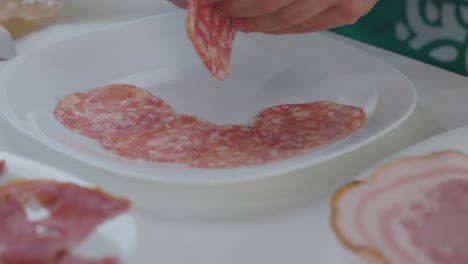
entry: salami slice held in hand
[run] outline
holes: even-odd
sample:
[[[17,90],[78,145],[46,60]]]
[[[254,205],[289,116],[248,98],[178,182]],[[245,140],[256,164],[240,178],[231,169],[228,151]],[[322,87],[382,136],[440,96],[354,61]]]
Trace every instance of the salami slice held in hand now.
[[[314,148],[335,142],[352,134],[364,126],[366,122],[367,118],[363,109],[355,106],[339,104],[328,101],[318,101],[310,103],[300,104],[280,105],[271,107],[263,111],[256,116],[254,127],[264,141],[273,146],[284,149],[298,150]]]
[[[162,100],[143,89],[135,86],[123,84],[114,84],[97,88],[84,93],[77,93],[69,95],[60,101],[55,109],[55,117],[63,126],[84,136],[96,139],[112,136],[121,136],[129,134],[137,134],[149,130],[161,128],[167,123],[173,120],[175,113],[171,106]]]
[[[292,157],[297,153],[297,151],[291,150],[285,150],[277,149],[265,143],[254,131],[250,126],[244,126],[230,125],[220,127],[220,142],[211,152],[196,159],[190,160],[189,164],[194,167],[205,168],[228,168],[248,166],[259,165]]]
[[[223,80],[230,74],[231,54],[234,40],[236,35],[236,31],[232,25],[229,17],[223,16],[216,11],[214,4],[210,4],[205,0],[190,0],[187,13],[186,28],[188,36],[197,54],[207,69],[215,79]]]
[[[55,263],[67,255],[70,250],[81,242],[101,223],[127,210],[131,204],[127,200],[113,197],[98,190],[82,187],[74,184],[35,180],[13,181],[0,187],[0,249],[0,263],[17,264],[24,264],[28,263],[41,264]]]
[[[185,115],[178,115],[172,122],[167,124],[164,129],[149,131],[141,134],[110,138],[105,138],[100,141],[101,146],[105,149],[117,155],[136,160],[159,162],[184,163],[189,160],[209,152],[215,147],[219,140],[219,135],[217,126],[209,122],[193,116]]]

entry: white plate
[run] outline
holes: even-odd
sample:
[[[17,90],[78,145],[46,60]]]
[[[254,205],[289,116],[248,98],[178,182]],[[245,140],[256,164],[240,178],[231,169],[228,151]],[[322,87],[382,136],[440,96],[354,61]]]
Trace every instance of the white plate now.
[[[144,246],[144,241],[141,228],[143,226],[141,218],[134,213],[130,211],[131,212],[122,214],[105,222],[96,228],[88,238],[77,248],[75,252],[82,256],[96,257],[109,256],[115,256],[119,258],[123,264],[142,263],[142,264],[149,263],[147,250]],[[1,179],[0,183],[13,178],[20,179],[49,179],[64,182],[69,182],[85,186],[92,186],[92,185],[77,178],[61,171],[42,164],[10,153],[0,152],[0,160],[5,160],[6,164],[6,170]]]
[[[394,68],[360,51],[320,34],[289,36],[248,35],[239,34],[234,45],[231,75],[224,83],[211,78],[197,57],[185,33],[185,14],[176,13],[153,17],[122,24],[66,40],[15,60],[0,75],[0,109],[12,124],[20,130],[52,148],[76,159],[118,173],[134,177],[175,182],[207,183],[240,181],[279,174],[312,165],[336,157],[359,147],[381,136],[404,121],[414,109],[416,102],[416,92],[409,80]],[[159,167],[155,165],[144,165],[131,161],[117,160],[100,148],[95,141],[82,137],[62,127],[53,117],[53,110],[59,100],[68,94],[87,90],[107,83],[126,82],[142,86],[169,102],[178,112],[193,114],[219,124],[248,124],[261,109],[278,104],[307,102],[326,99],[364,107],[370,119],[365,128],[343,141],[284,161],[253,167],[219,170]]]
[[[434,152],[448,150],[457,150],[468,154],[468,126],[464,126],[459,128],[445,132],[422,141],[399,152],[376,164],[367,169],[355,178],[358,179],[363,179],[371,177],[373,171],[378,167],[389,161],[404,157],[417,156],[423,156]],[[353,263],[360,264],[364,264],[366,263],[350,252],[343,248],[345,254]]]

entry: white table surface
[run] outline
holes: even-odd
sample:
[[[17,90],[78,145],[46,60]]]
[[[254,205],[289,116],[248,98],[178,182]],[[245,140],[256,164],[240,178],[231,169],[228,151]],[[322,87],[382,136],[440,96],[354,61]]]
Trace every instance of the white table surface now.
[[[419,101],[414,113],[401,126],[366,146],[333,160],[290,174],[248,183],[206,186],[175,185],[159,183],[149,183],[114,177],[109,173],[73,160],[45,147],[15,130],[4,118],[0,116],[0,150],[16,153],[54,166],[93,182],[110,191],[127,195],[134,201],[136,207],[144,213],[155,250],[153,263],[185,263],[189,259],[191,264],[226,264],[235,263],[258,264],[347,263],[340,254],[336,243],[325,226],[328,216],[327,199],[335,187],[346,182],[370,165],[416,142],[444,131],[468,124],[468,79],[464,77],[379,49],[338,36],[326,33],[331,36],[364,50],[393,65],[406,75],[417,88]],[[165,2],[156,0],[81,0],[67,2],[67,6],[57,17],[43,21],[42,29],[16,40],[18,56],[55,41],[110,24],[150,15],[177,10]],[[0,70],[5,63],[0,61]]]

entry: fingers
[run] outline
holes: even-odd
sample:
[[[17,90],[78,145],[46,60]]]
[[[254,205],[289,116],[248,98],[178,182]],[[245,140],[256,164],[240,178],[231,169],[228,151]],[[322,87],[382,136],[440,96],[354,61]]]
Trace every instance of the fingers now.
[[[295,0],[226,0],[224,1],[218,1],[217,8],[218,12],[227,16],[239,18],[257,16],[273,13],[286,6],[292,3]],[[217,0],[210,0],[215,1]]]
[[[275,31],[269,32],[264,32],[270,34],[297,34],[301,33],[314,32],[328,29],[336,27],[341,25],[350,24],[354,21],[350,21],[342,16],[340,9],[334,6],[325,10],[325,11],[303,23],[286,28]]]
[[[290,4],[270,14],[252,17],[242,18],[233,18],[233,24],[238,30],[246,32],[271,32],[286,28],[303,23],[336,3],[339,0],[296,0]],[[255,0],[260,1],[262,0]],[[352,0],[345,0],[350,1]]]

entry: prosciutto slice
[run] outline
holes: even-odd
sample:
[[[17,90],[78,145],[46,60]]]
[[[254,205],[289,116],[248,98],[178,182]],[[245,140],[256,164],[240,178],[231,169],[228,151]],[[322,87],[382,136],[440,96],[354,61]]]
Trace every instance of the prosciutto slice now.
[[[81,242],[99,225],[105,221],[127,210],[130,206],[130,202],[126,199],[114,197],[97,189],[91,189],[72,184],[38,180],[16,180],[0,186],[0,264],[42,264],[65,263],[102,263],[118,263],[113,258],[109,258],[95,261],[66,256],[70,250]],[[62,262],[56,262],[65,257]]]
[[[458,151],[449,150],[418,157],[406,157],[386,164],[375,170],[371,178],[364,180],[349,183],[338,190],[333,196],[331,201],[332,213],[331,222],[334,232],[345,247],[370,263],[401,264],[455,264],[468,263],[468,156]]]

